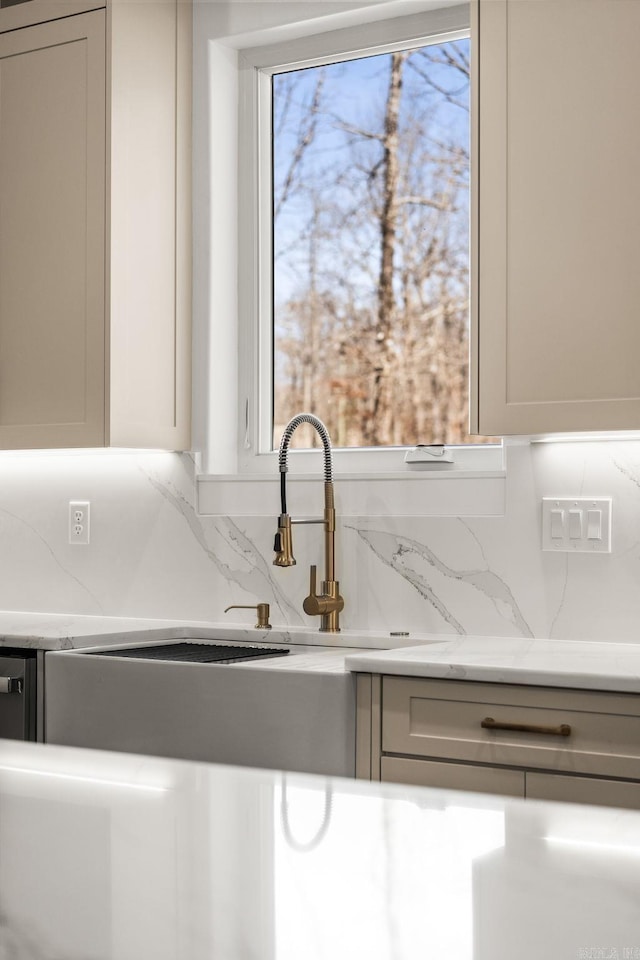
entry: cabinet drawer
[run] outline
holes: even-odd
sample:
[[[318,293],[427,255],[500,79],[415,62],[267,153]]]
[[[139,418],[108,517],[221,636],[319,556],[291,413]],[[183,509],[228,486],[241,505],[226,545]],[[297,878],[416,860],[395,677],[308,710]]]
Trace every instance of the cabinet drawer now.
[[[526,790],[526,797],[530,799],[561,801],[627,808],[636,810],[640,809],[640,783],[629,783],[612,780],[527,772],[525,776]]]
[[[511,765],[640,780],[640,697],[551,688],[449,681],[435,681],[384,677],[382,696],[382,752],[439,759],[443,758],[497,765]],[[488,719],[506,725],[523,725],[532,729],[486,729],[481,724]],[[552,732],[564,727],[571,728],[568,737]]]
[[[385,782],[400,783],[444,789],[463,790],[520,797],[524,797],[525,787],[525,774],[521,771],[424,760],[415,760],[393,757],[383,757],[381,761],[381,780]]]

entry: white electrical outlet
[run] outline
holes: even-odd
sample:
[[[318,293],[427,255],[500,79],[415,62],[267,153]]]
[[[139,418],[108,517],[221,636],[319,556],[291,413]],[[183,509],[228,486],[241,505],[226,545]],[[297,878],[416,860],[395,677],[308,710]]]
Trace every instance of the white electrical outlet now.
[[[69,544],[89,544],[90,540],[90,502],[86,501],[71,501],[69,504]]]

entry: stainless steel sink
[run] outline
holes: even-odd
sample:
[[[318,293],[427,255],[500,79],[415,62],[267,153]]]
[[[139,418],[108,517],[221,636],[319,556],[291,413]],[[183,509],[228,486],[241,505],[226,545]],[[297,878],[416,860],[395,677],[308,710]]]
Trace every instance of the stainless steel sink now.
[[[344,671],[343,651],[274,641],[236,644],[228,635],[224,640],[203,642],[197,638],[172,638],[82,650],[48,652],[45,661],[45,739],[51,743],[240,765],[276,768],[330,775],[355,776],[355,682],[353,674]],[[160,652],[164,659],[151,659],[152,649],[185,646],[190,657],[195,648],[205,648],[205,656],[226,655],[241,645],[243,662],[199,662]],[[247,653],[257,649],[257,659],[245,660]]]

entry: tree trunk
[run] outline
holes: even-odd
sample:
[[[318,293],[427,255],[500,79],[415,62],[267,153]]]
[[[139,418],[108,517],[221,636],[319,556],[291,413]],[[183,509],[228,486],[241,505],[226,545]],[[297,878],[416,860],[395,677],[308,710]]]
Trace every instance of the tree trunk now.
[[[390,346],[389,342],[393,327],[395,308],[394,283],[394,250],[397,232],[399,179],[399,118],[404,64],[408,56],[408,51],[392,53],[389,83],[385,111],[383,145],[383,197],[380,218],[380,239],[381,243],[376,338],[373,353],[375,358],[371,415],[368,427],[368,444],[373,445],[388,442],[383,434],[391,432],[392,405],[389,401],[391,367]],[[381,425],[380,419],[383,411],[389,415],[387,424]]]

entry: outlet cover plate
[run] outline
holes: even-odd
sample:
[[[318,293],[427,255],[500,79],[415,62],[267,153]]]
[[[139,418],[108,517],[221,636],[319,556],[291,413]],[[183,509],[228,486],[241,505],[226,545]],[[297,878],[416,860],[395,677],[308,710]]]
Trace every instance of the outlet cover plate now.
[[[86,501],[69,501],[68,524],[68,529],[69,543],[73,544],[88,545],[90,541],[90,502]]]

